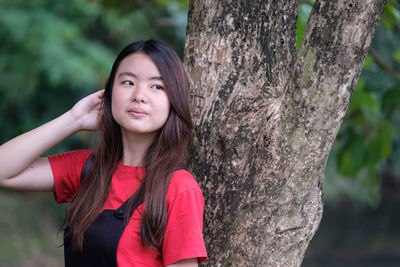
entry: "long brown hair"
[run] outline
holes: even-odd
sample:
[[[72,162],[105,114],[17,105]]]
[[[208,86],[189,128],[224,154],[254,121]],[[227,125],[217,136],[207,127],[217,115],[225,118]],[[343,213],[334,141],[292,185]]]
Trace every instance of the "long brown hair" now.
[[[184,161],[186,147],[191,142],[193,126],[190,111],[187,81],[182,63],[175,51],[163,42],[155,40],[148,40],[133,43],[124,48],[117,57],[114,63],[109,77],[106,83],[103,101],[102,117],[99,124],[100,140],[92,165],[67,211],[65,223],[72,237],[74,251],[82,251],[85,231],[96,218],[105,202],[110,188],[112,176],[118,163],[121,159],[123,152],[121,133],[120,127],[113,118],[111,110],[111,98],[115,76],[121,61],[126,57],[135,53],[143,53],[150,56],[159,69],[164,81],[171,105],[170,113],[164,126],[157,134],[144,157],[143,164],[145,171],[141,186],[145,192],[145,208],[142,219],[140,233],[142,243],[149,248],[160,250],[162,243],[167,221],[166,196],[169,183],[177,164]],[[129,199],[127,211],[129,211],[136,194]],[[126,211],[125,220],[129,220],[130,213]]]

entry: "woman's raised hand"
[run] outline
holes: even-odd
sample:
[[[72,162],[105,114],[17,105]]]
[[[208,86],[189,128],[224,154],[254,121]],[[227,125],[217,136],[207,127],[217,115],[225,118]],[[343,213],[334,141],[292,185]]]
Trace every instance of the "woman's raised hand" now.
[[[70,111],[80,126],[80,130],[85,130],[92,131],[97,130],[98,125],[101,115],[101,105],[104,92],[104,89],[87,96],[76,103]]]
[[[51,121],[32,130],[14,138],[0,146],[0,187],[20,190],[49,191],[54,190],[54,183],[52,171],[49,162],[47,158],[40,158],[41,155],[66,138],[81,130],[96,130],[99,122],[101,111],[101,106],[104,90],[101,90],[84,98],[74,105],[72,109]]]

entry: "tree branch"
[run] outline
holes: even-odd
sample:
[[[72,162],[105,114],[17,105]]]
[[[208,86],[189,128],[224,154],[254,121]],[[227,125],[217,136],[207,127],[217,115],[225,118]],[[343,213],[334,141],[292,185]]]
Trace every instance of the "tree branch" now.
[[[338,1],[316,0],[308,22],[302,45],[299,49],[292,77],[282,107],[282,122],[278,124],[282,146],[279,150],[288,155],[282,162],[280,166],[300,166],[287,171],[292,174],[293,179],[299,184],[306,179],[318,179],[317,177],[323,177],[323,168],[310,170],[308,176],[303,174],[302,166],[325,166],[331,147],[339,129],[351,99],[352,93],[359,77],[372,40],[386,4],[386,0],[366,0]]]
[[[313,120],[320,121],[319,115],[325,114],[327,118],[322,120],[326,124],[322,127],[338,130],[358,78],[361,72],[364,60],[368,53],[371,41],[379,22],[387,0],[364,0],[342,1],[331,1],[317,0],[311,13],[303,39],[303,44],[299,51],[292,83],[287,93],[291,107],[285,106],[287,110],[295,110],[299,116],[297,119],[290,120],[286,123],[300,124],[308,131],[314,132],[318,130],[314,124]],[[334,95],[337,99],[328,105],[326,99]],[[328,128],[328,121],[333,118],[337,121],[330,121],[331,125]]]

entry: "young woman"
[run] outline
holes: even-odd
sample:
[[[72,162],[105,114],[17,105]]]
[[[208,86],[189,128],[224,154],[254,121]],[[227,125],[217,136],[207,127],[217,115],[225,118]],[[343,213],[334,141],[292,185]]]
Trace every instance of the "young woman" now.
[[[53,191],[57,203],[71,202],[67,211],[65,223],[64,245],[66,266],[196,266],[207,258],[202,233],[202,221],[204,202],[199,186],[190,173],[180,167],[184,160],[186,147],[191,139],[192,124],[190,113],[187,83],[181,61],[172,49],[161,41],[149,40],[132,43],[122,50],[115,61],[105,88],[80,100],[72,109],[52,121],[7,142],[0,147],[0,186],[5,188],[30,191]],[[81,130],[98,130],[100,134],[99,146],[95,151],[85,150],[73,151],[47,157],[39,156],[67,137]]]

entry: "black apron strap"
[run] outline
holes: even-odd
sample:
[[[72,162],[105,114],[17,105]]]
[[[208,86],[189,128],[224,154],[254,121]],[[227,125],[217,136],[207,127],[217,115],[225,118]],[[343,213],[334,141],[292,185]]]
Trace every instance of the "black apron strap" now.
[[[145,194],[145,190],[144,185],[141,185],[138,190],[138,193],[135,198],[132,206],[129,212],[129,216],[132,216],[133,211],[142,203],[144,202]],[[124,217],[128,202],[128,200],[127,200],[116,210],[114,211],[114,215],[119,218],[121,219],[124,218]],[[186,170],[186,168],[184,164],[183,163],[179,163],[177,166],[176,170],[180,170],[182,169]]]
[[[187,170],[185,164],[181,162],[179,163],[178,164],[176,170],[181,170],[182,169]]]
[[[88,158],[81,173],[80,180],[81,184],[82,182],[90,169],[95,155],[94,151]]]

